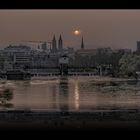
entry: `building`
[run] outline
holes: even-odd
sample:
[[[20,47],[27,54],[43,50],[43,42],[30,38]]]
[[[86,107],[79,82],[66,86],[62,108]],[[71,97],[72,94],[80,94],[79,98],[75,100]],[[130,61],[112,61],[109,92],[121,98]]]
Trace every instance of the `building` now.
[[[98,54],[111,54],[112,53],[112,49],[109,47],[103,47],[105,48],[100,48],[96,49]]]
[[[48,50],[47,49],[47,43],[45,41],[43,44],[42,42],[41,49],[44,51]]]
[[[54,54],[57,50],[57,47],[55,35],[53,36],[52,45],[52,51]]]
[[[132,52],[132,50],[130,49],[115,49],[117,50],[113,50],[113,53],[126,54],[131,54]]]
[[[96,54],[97,52],[97,50],[95,49],[80,49],[75,52],[76,55],[85,56],[91,56]]]
[[[68,67],[69,59],[67,55],[64,55],[59,58],[60,72],[61,75],[68,75]]]
[[[23,63],[21,64],[29,63],[30,59],[30,56],[26,54],[20,53],[16,53],[18,54],[14,54],[14,55],[13,58],[14,56],[13,62],[15,63],[19,63],[19,64]]]
[[[137,52],[140,52],[140,41],[137,41]]]
[[[61,35],[60,36],[58,42],[58,50],[61,51],[63,50],[63,41]]]
[[[13,65],[11,66],[15,69],[20,69],[25,67],[26,64],[26,66],[29,65],[30,61],[30,58],[31,48],[27,46],[22,45],[14,46],[11,45],[9,46],[5,48],[4,47],[3,53],[5,57],[6,65],[9,67],[8,65]]]
[[[4,53],[6,53],[10,55],[11,53],[11,55],[15,53],[18,53],[23,52],[25,54],[29,54],[31,50],[32,49],[28,46],[20,45],[15,46],[14,44],[14,46],[10,45],[8,47],[4,48]]]

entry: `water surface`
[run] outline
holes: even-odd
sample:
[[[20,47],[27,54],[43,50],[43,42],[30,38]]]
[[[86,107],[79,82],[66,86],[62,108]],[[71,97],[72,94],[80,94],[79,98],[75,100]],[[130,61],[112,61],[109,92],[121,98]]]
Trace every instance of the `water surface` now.
[[[7,81],[4,85],[9,87],[13,89],[13,92],[14,98],[9,102],[14,105],[8,109],[23,109],[40,110],[47,111],[45,110],[58,111],[92,111],[100,109],[100,110],[111,109],[133,109],[140,108],[140,82],[138,81],[132,80],[128,80],[114,79],[110,81],[110,79],[106,80],[101,78],[97,79],[94,77],[87,77],[83,76],[85,77],[58,77],[50,78],[42,80],[20,81]],[[4,107],[0,107],[1,109]]]

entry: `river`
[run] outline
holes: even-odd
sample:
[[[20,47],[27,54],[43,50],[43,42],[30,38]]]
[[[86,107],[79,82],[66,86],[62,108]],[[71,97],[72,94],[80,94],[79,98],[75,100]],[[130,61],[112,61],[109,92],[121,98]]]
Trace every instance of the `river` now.
[[[41,80],[37,79],[26,81],[6,81],[0,84],[12,88],[13,92],[13,99],[8,102],[12,104],[12,106],[6,108],[8,109],[24,109],[28,110],[51,111],[91,111],[98,110],[131,109],[135,109],[140,108],[140,81],[130,80],[116,79],[100,78],[85,76],[80,76],[78,77],[50,77]],[[4,108],[3,106],[0,106],[0,110]]]

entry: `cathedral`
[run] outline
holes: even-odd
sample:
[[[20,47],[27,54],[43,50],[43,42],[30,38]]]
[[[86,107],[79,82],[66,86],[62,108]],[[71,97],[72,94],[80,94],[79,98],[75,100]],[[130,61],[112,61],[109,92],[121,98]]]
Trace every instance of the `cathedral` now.
[[[57,42],[54,34],[52,42],[52,47],[51,51],[55,53],[57,52],[61,52],[63,49],[63,41],[61,35],[60,36],[58,41],[58,45],[57,47]]]

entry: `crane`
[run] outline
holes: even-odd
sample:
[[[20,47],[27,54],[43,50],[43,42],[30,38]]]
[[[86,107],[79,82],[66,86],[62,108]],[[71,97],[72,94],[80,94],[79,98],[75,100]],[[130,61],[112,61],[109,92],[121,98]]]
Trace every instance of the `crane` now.
[[[45,43],[47,41],[24,41],[24,42],[37,43]]]

